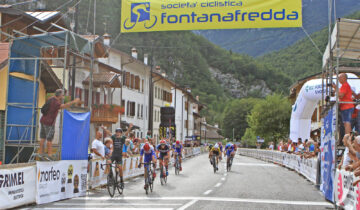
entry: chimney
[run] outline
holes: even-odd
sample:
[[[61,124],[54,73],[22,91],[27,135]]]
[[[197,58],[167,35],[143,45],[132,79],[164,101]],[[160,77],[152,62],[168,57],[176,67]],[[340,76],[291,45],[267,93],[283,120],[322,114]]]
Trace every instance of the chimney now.
[[[147,65],[148,65],[148,54],[144,54],[144,64]]]
[[[155,68],[157,73],[161,74],[161,67],[160,66],[156,66],[156,68]]]
[[[103,45],[110,46],[110,42],[111,38],[110,34],[106,33],[103,35],[104,43],[105,44]]]
[[[167,76],[165,72],[161,73],[161,74],[165,79],[166,77]]]
[[[134,46],[131,50],[131,56],[136,59],[137,59],[138,55],[137,51],[135,47]]]

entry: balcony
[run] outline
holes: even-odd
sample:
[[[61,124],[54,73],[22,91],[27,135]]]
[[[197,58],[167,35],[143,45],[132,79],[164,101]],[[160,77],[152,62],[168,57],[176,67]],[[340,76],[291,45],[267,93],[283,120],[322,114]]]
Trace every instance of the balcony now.
[[[99,105],[92,105],[91,119],[91,123],[109,123],[113,124],[118,122],[118,119],[119,113],[122,114],[124,113],[124,107],[123,107],[116,105],[101,104]]]

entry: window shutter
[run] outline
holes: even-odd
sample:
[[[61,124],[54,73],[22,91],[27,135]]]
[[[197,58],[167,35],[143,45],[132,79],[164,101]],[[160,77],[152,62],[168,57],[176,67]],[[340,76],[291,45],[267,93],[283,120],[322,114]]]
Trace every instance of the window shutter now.
[[[142,79],[142,81],[141,92],[144,92],[144,79]]]
[[[130,72],[126,72],[126,83],[125,83],[127,87],[130,87],[130,83],[131,77]]]
[[[173,94],[171,93],[170,92],[170,97],[169,102],[172,103],[173,98]]]
[[[98,92],[96,92],[96,104],[100,104],[100,93]]]
[[[139,76],[135,76],[135,89],[139,90],[140,92],[140,77]]]
[[[86,89],[85,90],[84,99],[84,103],[85,107],[88,107],[89,91]]]
[[[132,73],[131,75],[131,88],[134,89],[135,89],[135,77]]]

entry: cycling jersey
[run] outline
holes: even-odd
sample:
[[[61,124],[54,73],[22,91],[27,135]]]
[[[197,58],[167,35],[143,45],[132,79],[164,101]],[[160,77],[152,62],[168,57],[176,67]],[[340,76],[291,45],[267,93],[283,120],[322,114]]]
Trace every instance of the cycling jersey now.
[[[113,151],[111,159],[113,163],[113,161],[115,161],[119,164],[122,164],[122,160],[123,146],[125,143],[126,136],[116,137],[118,136],[114,135],[111,137],[113,141]]]
[[[231,154],[231,153],[235,151],[235,146],[232,144],[228,144],[230,145],[226,145],[225,149],[227,157],[228,155],[228,158]]]
[[[181,153],[182,147],[182,145],[180,144],[176,144],[174,143],[172,148],[174,149],[176,153]]]
[[[160,152],[160,156],[159,157],[162,161],[164,158],[170,150],[169,144],[168,146],[167,144],[162,147],[162,146],[160,143],[157,147],[157,151]]]
[[[150,150],[148,151],[146,151],[142,148],[140,151],[140,156],[143,156],[144,154],[144,163],[148,163],[152,161],[152,157],[155,157],[155,152],[153,147],[151,146]]]
[[[215,149],[214,147],[209,151],[212,152],[214,154],[219,155],[221,151],[220,152],[220,148]]]

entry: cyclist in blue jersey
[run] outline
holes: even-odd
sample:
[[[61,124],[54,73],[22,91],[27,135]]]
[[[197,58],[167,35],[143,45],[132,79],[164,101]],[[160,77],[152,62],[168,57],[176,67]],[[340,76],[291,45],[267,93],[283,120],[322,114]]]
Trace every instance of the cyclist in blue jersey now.
[[[180,171],[182,171],[182,165],[181,167],[182,159],[182,152],[183,146],[181,145],[179,140],[177,140],[176,143],[174,143],[172,147],[173,151],[174,158],[174,162],[176,162],[176,158],[178,155],[179,159],[180,167]],[[174,166],[175,168],[175,163]]]
[[[218,142],[219,147],[222,154],[224,152],[222,142]],[[220,162],[222,159],[221,155],[219,158]]]
[[[227,143],[229,144],[226,144],[225,148],[224,157],[227,156],[227,162],[229,161],[231,157],[233,158],[235,154],[236,148],[235,150],[235,145],[231,143]]]
[[[149,143],[145,143],[143,147],[140,151],[140,162],[138,167],[141,168],[141,164],[143,163],[143,157],[144,159],[144,163],[149,163],[149,165],[152,161],[154,164],[154,170],[156,167],[156,157],[154,149]],[[147,171],[145,165],[144,166],[144,176],[146,180],[147,175]],[[154,171],[153,177],[154,179],[156,175],[155,173],[155,169]],[[146,183],[144,187],[145,189],[147,188]]]
[[[170,152],[171,148],[170,147],[165,140],[161,140],[159,145],[156,148],[156,153],[158,157],[160,166],[161,165],[164,164],[164,165],[166,169],[166,176],[168,176],[168,165]],[[164,163],[165,161],[165,165]]]

